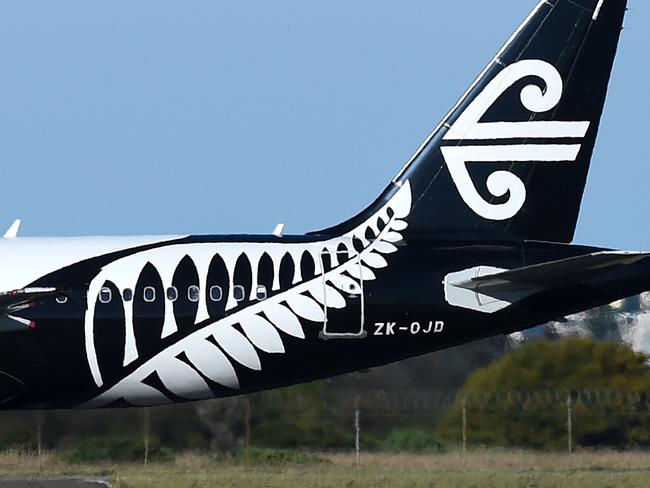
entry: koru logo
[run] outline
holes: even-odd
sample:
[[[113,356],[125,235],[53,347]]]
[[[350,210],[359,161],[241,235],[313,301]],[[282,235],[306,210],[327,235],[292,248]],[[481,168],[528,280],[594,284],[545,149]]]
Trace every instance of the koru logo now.
[[[517,82],[531,76],[540,78],[546,85],[545,91],[535,84],[525,85],[520,94],[522,106],[532,113],[543,113],[553,109],[559,104],[563,91],[563,80],[556,68],[549,63],[539,60],[523,60],[504,69],[493,79],[468,107],[448,131],[443,140],[458,142],[465,140],[483,141],[521,139],[584,139],[591,122],[538,121],[482,123],[478,122],[503,93]],[[582,144],[527,144],[461,145],[441,147],[442,153],[454,182],[464,202],[477,214],[486,219],[500,221],[514,217],[522,208],[526,200],[526,187],[519,177],[509,171],[496,171],[489,176],[486,183],[488,192],[495,197],[503,197],[508,193],[508,200],[503,203],[494,204],[485,200],[478,192],[468,172],[467,163],[508,162],[516,163],[535,162],[575,162]]]

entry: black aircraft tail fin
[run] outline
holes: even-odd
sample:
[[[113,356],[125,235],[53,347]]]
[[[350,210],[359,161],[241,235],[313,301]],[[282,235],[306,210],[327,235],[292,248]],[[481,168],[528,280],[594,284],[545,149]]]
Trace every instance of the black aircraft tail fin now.
[[[323,232],[341,232],[354,227],[384,207],[400,188],[408,187],[413,197],[406,235],[433,238],[456,238],[572,242],[590,162],[594,147],[628,0],[542,0],[384,192],[367,210],[341,225]]]

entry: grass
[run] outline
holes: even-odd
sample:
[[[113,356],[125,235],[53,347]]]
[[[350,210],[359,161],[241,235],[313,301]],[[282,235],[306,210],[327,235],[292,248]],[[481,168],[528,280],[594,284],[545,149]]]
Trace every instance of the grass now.
[[[464,456],[460,453],[438,454],[400,454],[384,453],[362,454],[360,470],[356,468],[356,459],[353,454],[321,454],[295,458],[314,462],[293,462],[286,452],[280,458],[287,458],[287,462],[279,462],[272,456],[274,462],[244,463],[233,461],[216,461],[208,456],[187,454],[177,456],[174,462],[151,463],[145,467],[140,463],[113,464],[109,463],[69,464],[60,456],[45,453],[40,460],[35,456],[9,452],[0,454],[0,472],[5,476],[58,476],[102,477],[112,482],[114,487],[125,488],[154,487],[158,488],[285,487],[298,488],[305,487],[314,488],[345,487],[352,488],[375,487],[417,488],[422,487],[561,487],[646,487],[650,478],[650,458],[643,452],[622,453],[610,451],[577,453],[570,461],[567,455],[519,451],[475,451]]]

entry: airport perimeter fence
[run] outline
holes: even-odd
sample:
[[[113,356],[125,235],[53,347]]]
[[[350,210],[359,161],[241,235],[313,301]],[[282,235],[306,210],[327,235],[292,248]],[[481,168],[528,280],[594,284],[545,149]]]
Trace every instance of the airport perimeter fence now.
[[[50,412],[25,413],[7,412],[0,413],[0,439],[6,449],[8,436],[12,436],[28,449],[37,451],[82,445],[91,437],[98,443],[110,443],[117,430],[135,439],[146,461],[153,450],[162,447],[172,452],[249,447],[306,448],[312,450],[340,450],[355,451],[359,463],[363,451],[387,451],[402,450],[424,452],[466,451],[486,447],[564,450],[571,454],[578,448],[650,448],[650,391],[605,389],[563,389],[444,392],[425,390],[322,391],[315,393],[286,389],[258,393],[250,395],[175,406],[134,410]]]
[[[468,449],[495,446],[506,440],[508,447],[566,449],[571,455],[583,439],[586,447],[639,448],[650,447],[650,390],[584,389],[552,389],[450,392],[429,390],[382,390],[339,393],[320,400],[320,408],[315,406],[314,399],[307,395],[286,390],[263,392],[260,398],[281,408],[288,417],[325,415],[339,422],[348,422],[357,455],[364,445],[364,436],[371,441],[365,443],[368,448],[392,447],[427,451],[427,441],[432,449],[458,449],[465,453]],[[531,442],[527,434],[546,431],[539,442]],[[407,438],[419,431],[434,434],[416,439]],[[398,437],[387,443],[376,442],[381,437]],[[445,446],[435,445],[436,438],[444,442]],[[255,399],[251,397],[252,408],[253,416]],[[520,435],[513,435],[518,428]]]

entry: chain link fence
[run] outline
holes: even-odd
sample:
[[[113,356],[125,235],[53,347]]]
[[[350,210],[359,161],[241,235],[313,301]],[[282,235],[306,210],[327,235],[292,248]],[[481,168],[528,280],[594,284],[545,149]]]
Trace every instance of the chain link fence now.
[[[580,388],[570,390],[549,388],[532,390],[472,391],[397,390],[337,391],[328,390],[315,393],[285,389],[205,402],[139,410],[50,412],[0,412],[0,447],[27,449],[33,451],[66,449],[86,445],[91,438],[97,445],[131,441],[146,462],[154,449],[165,448],[177,453],[185,450],[226,452],[253,446],[318,450],[355,450],[359,463],[364,450],[464,451],[481,447],[508,447],[575,451],[580,447],[650,448],[650,391]]]

